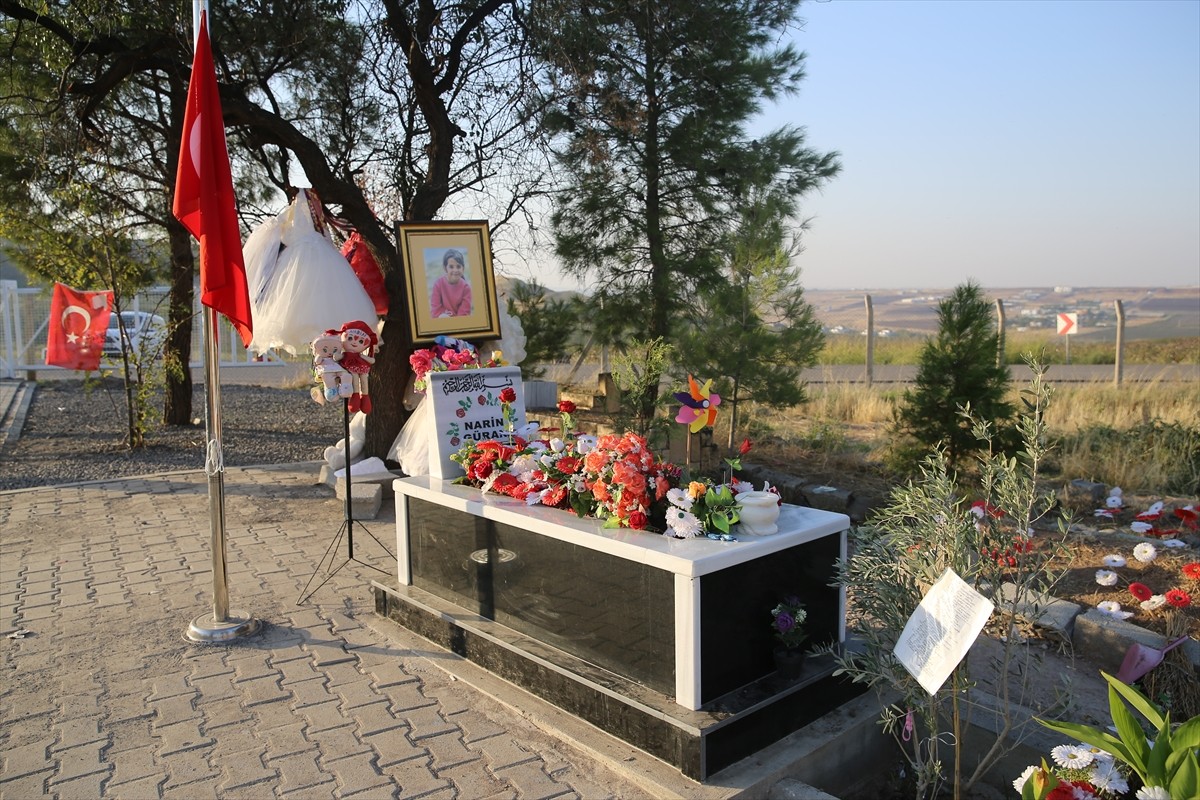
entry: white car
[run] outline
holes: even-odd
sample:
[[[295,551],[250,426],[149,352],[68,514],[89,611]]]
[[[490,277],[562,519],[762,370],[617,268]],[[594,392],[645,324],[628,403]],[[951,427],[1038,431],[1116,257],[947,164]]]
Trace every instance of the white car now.
[[[120,322],[124,327],[124,337],[125,347],[131,355],[159,358],[167,337],[167,325],[163,318],[157,315],[140,311],[125,311],[120,313]],[[120,357],[122,350],[122,338],[117,315],[113,314],[110,318],[102,353],[107,357]]]

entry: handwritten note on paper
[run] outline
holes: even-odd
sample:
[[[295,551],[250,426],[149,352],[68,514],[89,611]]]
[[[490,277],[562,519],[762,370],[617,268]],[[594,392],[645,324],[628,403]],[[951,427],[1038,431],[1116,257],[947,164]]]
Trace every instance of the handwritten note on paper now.
[[[893,651],[898,660],[931,695],[935,694],[969,650],[994,609],[994,604],[961,579],[952,569],[948,569],[927,593],[908,621]]]

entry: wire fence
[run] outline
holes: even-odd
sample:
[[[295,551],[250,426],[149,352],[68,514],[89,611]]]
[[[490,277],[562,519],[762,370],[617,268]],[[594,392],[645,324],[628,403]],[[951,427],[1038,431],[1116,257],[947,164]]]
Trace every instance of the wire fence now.
[[[1036,351],[1049,363],[1072,365],[1072,340],[1076,340],[1075,362],[1108,369],[1088,371],[1091,381],[1101,374],[1119,384],[1131,369],[1125,362],[1126,340],[1177,337],[1186,342],[1200,336],[1200,289],[1145,291],[1129,298],[1075,299],[1025,290],[994,301],[994,315],[1002,342],[996,358],[1006,365],[1021,365],[1023,352]],[[816,291],[807,293],[825,333],[825,346],[816,368],[806,371],[805,380],[883,382],[912,380],[922,347],[937,332],[939,295],[900,291],[873,293]],[[14,281],[0,281],[0,378],[15,378],[21,373],[64,371],[44,364],[51,292],[44,288],[19,288]],[[259,360],[245,350],[228,322],[221,318],[218,334],[221,366],[291,363],[308,358],[272,352]],[[1133,368],[1130,379],[1195,380],[1200,368],[1196,353],[1183,353],[1176,357],[1165,357],[1146,369]],[[156,286],[126,300],[123,311],[147,311],[165,318],[170,289]],[[198,303],[193,309],[190,366],[202,367],[202,319]],[[549,371],[549,379],[576,382],[581,364],[599,357],[594,353]],[[608,372],[602,359],[598,371]]]

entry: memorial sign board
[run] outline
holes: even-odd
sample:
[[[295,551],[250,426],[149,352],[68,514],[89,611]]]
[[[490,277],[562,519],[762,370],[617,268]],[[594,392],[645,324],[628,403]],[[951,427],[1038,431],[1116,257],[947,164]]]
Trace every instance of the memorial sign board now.
[[[524,395],[520,367],[502,367],[434,372],[429,373],[428,395],[433,411],[433,424],[429,466],[431,476],[450,480],[464,475],[461,467],[450,459],[468,439],[477,441],[503,438],[506,434],[500,394],[503,389],[512,388],[517,398],[511,405],[513,430],[519,430],[526,422]]]

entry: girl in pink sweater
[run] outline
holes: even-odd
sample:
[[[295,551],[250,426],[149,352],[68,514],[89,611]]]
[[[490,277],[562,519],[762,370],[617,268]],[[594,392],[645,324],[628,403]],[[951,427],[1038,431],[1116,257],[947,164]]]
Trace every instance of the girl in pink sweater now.
[[[434,283],[431,293],[431,313],[434,318],[468,316],[472,313],[472,293],[471,288],[465,277],[465,258],[461,251],[449,248],[443,255],[443,267],[445,274]]]

